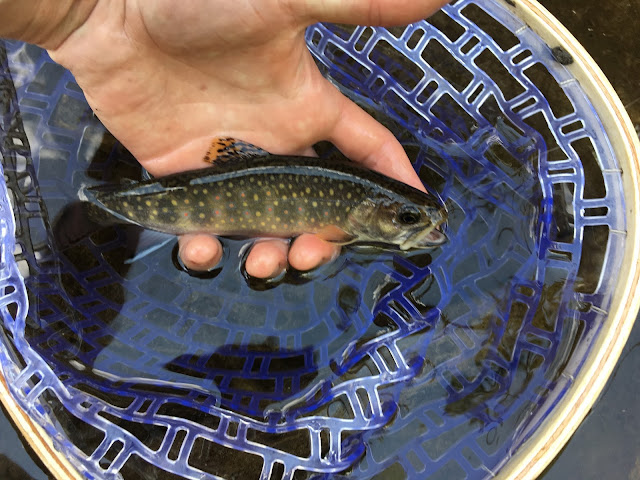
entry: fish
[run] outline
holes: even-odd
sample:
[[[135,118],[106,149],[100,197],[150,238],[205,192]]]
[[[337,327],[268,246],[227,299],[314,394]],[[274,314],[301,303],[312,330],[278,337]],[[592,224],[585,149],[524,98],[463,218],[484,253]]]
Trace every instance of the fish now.
[[[130,224],[168,234],[206,233],[226,237],[271,237],[292,238],[304,233],[316,234],[325,240],[339,244],[364,243],[391,245],[403,250],[439,246],[448,240],[441,227],[447,220],[447,211],[441,198],[434,192],[426,193],[401,182],[347,160],[271,154],[256,146],[231,138],[215,138],[203,159],[209,165],[203,168],[126,184],[85,187],[80,195],[82,200],[91,204],[94,219],[104,220],[105,213],[119,223]]]

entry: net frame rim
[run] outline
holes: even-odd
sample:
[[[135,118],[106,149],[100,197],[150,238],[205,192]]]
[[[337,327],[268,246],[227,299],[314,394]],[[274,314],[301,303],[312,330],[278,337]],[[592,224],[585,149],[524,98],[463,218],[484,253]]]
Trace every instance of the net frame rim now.
[[[628,226],[623,265],[607,321],[573,384],[554,408],[553,413],[506,463],[497,474],[497,479],[536,479],[552,461],[568,441],[594,404],[613,371],[633,326],[640,306],[640,295],[632,295],[640,285],[640,212],[640,142],[630,119],[619,97],[602,71],[584,48],[560,22],[535,0],[493,0],[520,18],[545,42],[561,46],[573,57],[574,62],[566,67],[579,82],[595,109],[611,142],[612,147],[626,174],[622,176],[626,203]],[[55,446],[46,431],[20,407],[10,393],[5,377],[0,370],[0,399],[17,427],[52,475],[60,479],[83,479],[83,475]]]
[[[535,0],[502,0],[503,6],[523,21],[544,41],[551,46],[560,46],[573,57],[573,62],[565,67],[578,82],[599,116],[617,160],[621,164],[627,222],[626,238],[622,265],[611,303],[612,307],[598,336],[572,384],[555,407],[552,413],[531,436],[506,462],[494,478],[501,480],[535,480],[561,451],[594,405],[609,379],[625,345],[640,309],[640,295],[634,295],[640,286],[640,188],[640,140],[622,102],[603,72],[586,50],[569,31],[545,8]]]

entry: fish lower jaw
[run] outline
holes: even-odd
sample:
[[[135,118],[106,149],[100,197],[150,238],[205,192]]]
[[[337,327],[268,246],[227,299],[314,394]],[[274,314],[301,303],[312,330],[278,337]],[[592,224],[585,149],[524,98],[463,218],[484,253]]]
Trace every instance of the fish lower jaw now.
[[[438,225],[434,225],[412,236],[399,246],[400,250],[405,251],[417,247],[422,247],[426,248],[431,247],[436,247],[440,245],[446,241],[446,235],[437,230]],[[433,242],[422,244],[422,242],[435,232],[437,232],[440,238],[433,239]]]

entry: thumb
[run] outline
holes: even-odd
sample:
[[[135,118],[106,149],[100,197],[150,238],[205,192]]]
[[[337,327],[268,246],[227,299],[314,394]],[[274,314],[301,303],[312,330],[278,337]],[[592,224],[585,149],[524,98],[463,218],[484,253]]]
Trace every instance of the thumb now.
[[[339,105],[340,113],[338,120],[327,134],[327,139],[333,143],[342,153],[352,160],[360,163],[372,169],[424,191],[424,187],[407,156],[402,146],[390,131],[349,99],[343,96],[336,90],[336,94],[341,96]]]

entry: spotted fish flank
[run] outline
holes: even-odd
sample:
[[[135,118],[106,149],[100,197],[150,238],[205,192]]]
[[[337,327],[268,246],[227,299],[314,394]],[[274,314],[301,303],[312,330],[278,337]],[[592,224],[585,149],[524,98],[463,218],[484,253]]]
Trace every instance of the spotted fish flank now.
[[[130,185],[89,188],[86,192],[88,200],[121,221],[172,234],[209,233],[225,236],[266,237],[291,237],[304,233],[315,233],[330,241],[342,243],[359,242],[379,242],[398,246],[402,249],[441,244],[446,238],[436,227],[446,221],[446,212],[439,198],[351,162],[304,157],[272,155],[252,145],[226,138],[214,140],[204,160],[215,164],[211,167],[167,176]]]

